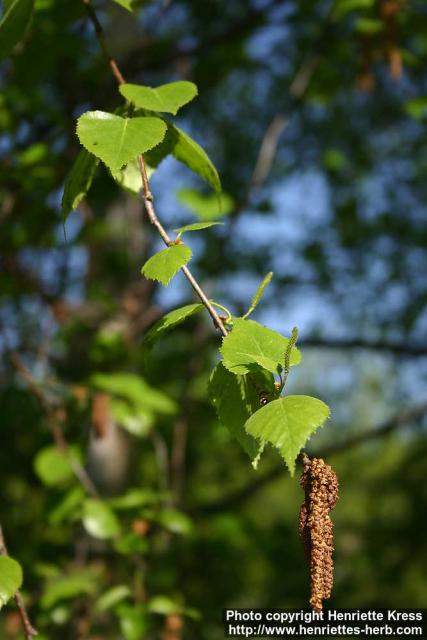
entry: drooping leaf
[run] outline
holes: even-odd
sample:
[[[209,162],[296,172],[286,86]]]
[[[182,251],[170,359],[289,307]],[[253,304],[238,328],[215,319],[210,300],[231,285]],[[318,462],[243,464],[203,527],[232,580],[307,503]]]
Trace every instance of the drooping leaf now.
[[[222,192],[220,203],[217,196],[213,194],[204,194],[194,189],[187,188],[177,191],[177,199],[188,208],[195,216],[204,221],[208,221],[214,218],[223,217],[228,215],[232,212],[235,205],[233,198],[229,194]]]
[[[213,226],[222,225],[222,222],[214,221],[206,222],[194,223],[183,226],[173,230],[180,235],[186,232],[199,231]]]
[[[79,204],[88,192],[92,183],[97,167],[99,163],[99,159],[85,149],[83,149],[78,155],[66,179],[64,186],[64,190],[61,203],[61,211],[64,221],[71,212],[77,208]]]
[[[184,306],[174,310],[164,315],[160,320],[155,323],[145,335],[143,340],[143,344],[148,347],[162,336],[194,314],[200,311],[204,308],[201,302]]]
[[[0,60],[8,56],[12,53],[14,46],[24,37],[31,19],[34,6],[34,0],[14,0],[4,5],[4,13],[0,22]]]
[[[70,457],[61,452],[54,446],[48,446],[39,451],[36,456],[34,462],[34,470],[42,482],[48,486],[54,486],[68,481],[73,476],[73,472]],[[73,455],[76,455],[75,450]]]
[[[114,172],[141,154],[154,147],[162,141],[166,132],[166,125],[160,118],[149,117],[124,118],[117,115],[101,111],[85,112],[78,120],[77,127],[77,134],[81,143],[86,149],[99,158]]]
[[[101,539],[107,539],[115,537],[120,533],[120,524],[115,514],[106,503],[101,500],[95,499],[87,499],[83,506],[83,524],[87,532],[93,537]]]
[[[127,84],[121,85],[119,89],[121,94],[134,105],[139,108],[151,110],[151,111],[172,113],[175,116],[181,107],[191,101],[198,93],[196,85],[194,83],[186,81],[177,81],[154,88],[133,84]]]
[[[7,603],[9,599],[13,597],[22,585],[23,575],[21,567],[17,561],[8,556],[0,556],[0,609]]]
[[[312,433],[327,420],[330,414],[329,407],[319,399],[301,395],[302,396],[288,396],[271,401],[255,413],[246,421],[245,428],[247,433],[263,442],[268,442],[277,448],[285,461],[292,476],[294,475],[296,457]]]
[[[113,608],[118,604],[124,600],[132,596],[131,590],[128,585],[123,584],[121,585],[117,585],[113,587],[104,593],[98,600],[95,607],[98,612],[103,612]]]
[[[106,374],[99,373],[91,376],[90,381],[94,387],[126,399],[137,407],[158,413],[169,415],[176,413],[177,408],[176,404],[171,398],[161,391],[147,384],[145,380],[140,376],[135,374],[123,372]]]
[[[260,300],[263,294],[265,289],[271,281],[273,276],[273,272],[269,272],[264,278],[260,284],[252,300],[251,305],[247,312],[243,317],[245,319],[254,311]]]
[[[218,195],[221,191],[221,185],[218,173],[215,167],[206,153],[198,143],[182,130],[168,122],[170,130],[175,133],[176,141],[172,153],[175,158],[187,166],[207,182],[214,190]]]
[[[230,432],[236,439],[252,460],[258,449],[258,445],[254,438],[250,436],[245,432],[244,425],[252,413],[251,407],[247,395],[245,378],[242,376],[236,376],[219,363],[212,372],[209,383],[209,397],[216,410],[219,420]]]
[[[233,373],[242,375],[250,372],[257,365],[273,373],[277,373],[279,367],[283,367],[284,356],[289,340],[280,334],[252,320],[235,319],[233,329],[224,339],[220,350],[222,354],[224,366]],[[297,365],[301,360],[301,354],[295,346],[291,351],[290,365]]]
[[[166,287],[179,269],[188,263],[192,255],[191,249],[182,243],[177,245],[173,245],[153,255],[144,265],[141,270],[142,275],[149,279],[157,280]]]

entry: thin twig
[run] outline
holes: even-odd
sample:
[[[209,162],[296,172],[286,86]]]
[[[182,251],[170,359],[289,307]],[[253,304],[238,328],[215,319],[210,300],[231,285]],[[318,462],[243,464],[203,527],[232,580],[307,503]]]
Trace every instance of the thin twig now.
[[[170,246],[172,241],[158,218],[153,205],[153,197],[150,190],[144,157],[141,155],[138,157],[143,186],[143,202],[150,222],[156,229],[166,246]],[[106,45],[103,29],[91,4],[91,0],[81,0],[94,27],[96,36],[104,56],[119,86],[126,82],[121,72],[117,63],[110,53]],[[228,332],[223,322],[200,285],[187,266],[183,266],[181,270],[186,278],[212,318],[215,326],[220,331],[223,336],[227,336]]]
[[[14,597],[24,631],[25,636],[27,640],[32,640],[32,638],[38,634],[37,630],[32,625],[23,599],[21,594],[18,589]],[[0,524],[0,555],[7,556],[8,554],[2,527]]]
[[[13,367],[22,376],[33,396],[37,399],[47,416],[47,423],[51,431],[56,448],[69,460],[72,470],[74,474],[87,493],[93,497],[99,497],[98,491],[90,477],[82,465],[70,453],[70,449],[62,430],[58,425],[58,422],[61,418],[61,412],[58,408],[53,406],[47,397],[42,388],[15,352],[9,352],[9,359]]]

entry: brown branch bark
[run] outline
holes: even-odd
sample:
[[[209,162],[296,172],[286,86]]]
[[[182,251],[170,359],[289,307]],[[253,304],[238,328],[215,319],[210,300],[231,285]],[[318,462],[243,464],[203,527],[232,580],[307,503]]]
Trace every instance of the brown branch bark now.
[[[139,161],[143,186],[143,200],[146,212],[150,222],[154,227],[162,239],[166,246],[170,246],[172,241],[157,216],[153,203],[153,197],[150,191],[148,178],[143,155],[139,155]],[[109,52],[105,42],[104,33],[103,29],[91,4],[91,0],[81,0],[86,9],[88,16],[94,27],[96,35],[104,56],[119,86],[126,82],[121,72],[117,63]],[[227,335],[227,330],[219,315],[211,304],[208,298],[200,285],[187,266],[183,266],[181,270],[193,289],[212,318],[215,327],[220,331],[223,336]]]
[[[74,474],[87,493],[93,497],[99,497],[98,492],[93,482],[83,466],[73,457],[71,456],[69,447],[59,423],[63,418],[63,410],[53,406],[45,394],[42,388],[15,352],[8,352],[9,359],[13,367],[22,377],[25,381],[31,393],[38,401],[46,415],[47,419],[47,423],[51,431],[54,443],[57,449],[69,459]]]
[[[15,601],[21,621],[25,636],[26,640],[32,640],[32,638],[38,634],[37,630],[32,625],[24,602],[20,591],[17,591],[14,597]],[[8,554],[3,531],[1,524],[0,526],[0,555],[7,556]]]

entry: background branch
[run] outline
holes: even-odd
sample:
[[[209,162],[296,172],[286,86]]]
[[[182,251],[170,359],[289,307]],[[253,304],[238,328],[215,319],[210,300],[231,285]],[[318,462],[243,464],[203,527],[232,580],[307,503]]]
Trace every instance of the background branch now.
[[[427,402],[426,402],[405,411],[384,422],[377,427],[367,432],[359,433],[344,440],[323,447],[310,453],[311,456],[324,458],[344,451],[378,438],[384,437],[406,424],[419,421],[427,414]],[[216,501],[203,505],[198,506],[190,510],[191,514],[198,514],[209,515],[236,507],[252,497],[267,485],[278,478],[286,472],[286,467],[281,463],[263,475],[258,477],[240,489],[236,490]]]

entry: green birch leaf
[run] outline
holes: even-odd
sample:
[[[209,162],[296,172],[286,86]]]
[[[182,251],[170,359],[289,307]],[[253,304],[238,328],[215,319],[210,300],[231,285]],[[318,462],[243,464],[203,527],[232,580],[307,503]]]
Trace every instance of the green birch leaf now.
[[[69,456],[61,452],[54,446],[48,446],[39,451],[36,456],[34,462],[34,469],[36,474],[43,483],[48,486],[56,486],[68,481],[73,477],[73,472]],[[76,455],[75,450],[73,455]]]
[[[218,173],[215,167],[206,153],[199,144],[183,131],[168,122],[170,128],[175,136],[176,141],[172,151],[172,154],[176,159],[184,164],[208,183],[218,195],[221,191],[221,185]]]
[[[294,476],[296,457],[308,439],[318,427],[322,425],[330,415],[329,407],[321,400],[308,396],[288,396],[271,401],[255,413],[246,421],[245,428],[247,433],[263,442],[268,442],[277,448],[285,461],[291,475]]]
[[[273,272],[269,272],[264,278],[257,290],[252,300],[251,305],[249,309],[243,317],[245,319],[254,311],[260,300],[263,294],[265,289],[271,281],[273,276]]]
[[[82,521],[87,532],[93,537],[101,539],[109,539],[117,536],[120,532],[120,524],[116,516],[106,503],[101,500],[95,499],[87,499],[83,506],[83,514]]]
[[[194,99],[198,92],[195,84],[187,81],[177,81],[154,88],[146,86],[131,84],[124,84],[119,87],[120,93],[129,101],[137,107],[140,108],[158,112],[167,112],[176,115],[179,109],[190,101]]]
[[[208,391],[210,399],[216,410],[220,422],[226,427],[252,460],[256,455],[259,447],[257,442],[249,435],[245,431],[244,425],[249,418],[260,406],[255,391],[251,392],[248,380],[243,376],[237,376],[226,369],[220,362],[212,372],[209,383]],[[270,390],[274,382],[272,375],[270,381],[265,385],[261,383],[259,388]]]
[[[154,147],[162,141],[166,132],[166,125],[160,118],[149,117],[124,118],[117,115],[101,111],[85,112],[77,121],[77,134],[82,145],[90,152],[100,159],[114,172],[144,152]]]
[[[143,189],[143,185],[140,167],[139,164],[138,159],[134,159],[128,163],[128,164],[116,171],[112,171],[111,174],[113,178],[120,187],[135,195],[139,195]],[[145,155],[145,164],[148,178],[150,179],[156,168],[150,166],[147,161],[147,157]]]
[[[152,344],[162,336],[194,314],[200,311],[205,307],[200,303],[195,303],[178,308],[166,314],[150,328],[144,337],[143,342],[144,346],[149,346]]]
[[[13,597],[22,585],[23,575],[21,567],[17,561],[8,556],[0,556],[0,609]]]
[[[204,221],[208,221],[218,217],[223,217],[228,215],[233,211],[235,204],[233,199],[228,193],[221,192],[221,203],[215,194],[204,194],[194,189],[187,188],[177,191],[177,199],[185,206],[198,218]]]
[[[0,60],[10,55],[15,45],[24,38],[26,32],[32,15],[34,4],[34,0],[15,0],[4,5],[4,13],[0,23]]]
[[[142,275],[149,279],[157,280],[166,287],[179,269],[188,263],[192,255],[191,249],[182,243],[177,245],[173,245],[153,255],[144,265],[141,270]]]
[[[79,204],[88,192],[92,183],[99,161],[94,155],[83,149],[78,155],[66,179],[64,186],[64,190],[61,203],[61,211],[64,221],[71,212],[77,208]]]
[[[186,232],[198,231],[214,226],[219,225],[223,225],[223,222],[214,221],[206,222],[194,223],[183,226],[173,230],[180,235]]]
[[[221,350],[224,366],[233,373],[242,375],[250,372],[257,365],[273,373],[277,373],[279,367],[283,367],[284,357],[289,340],[280,334],[252,320],[235,319],[232,331],[223,340]],[[295,346],[291,351],[290,365],[297,365],[301,360],[301,354]]]

